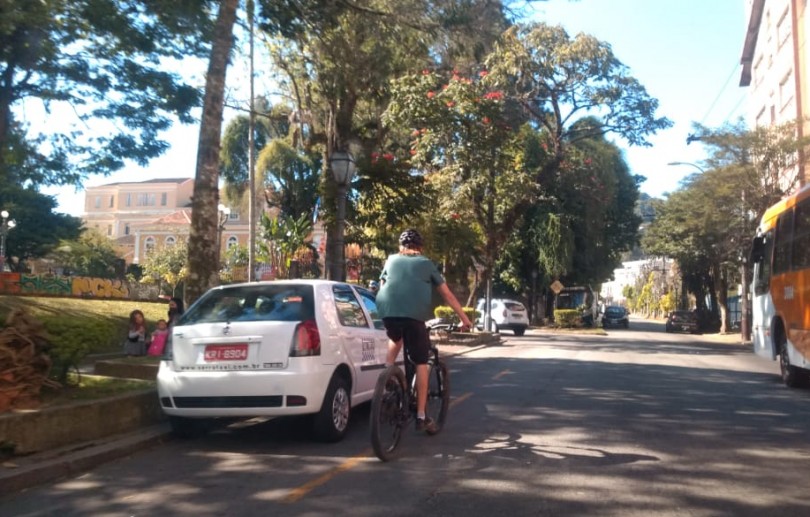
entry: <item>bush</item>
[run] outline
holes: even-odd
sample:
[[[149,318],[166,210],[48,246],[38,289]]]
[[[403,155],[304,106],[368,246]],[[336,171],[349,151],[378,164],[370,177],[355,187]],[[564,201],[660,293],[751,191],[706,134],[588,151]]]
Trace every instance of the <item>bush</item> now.
[[[107,321],[62,316],[43,317],[43,323],[49,335],[51,346],[49,354],[53,362],[53,374],[59,382],[64,384],[67,380],[70,369],[77,369],[79,365],[90,353],[109,348],[109,342],[111,335],[116,335],[116,329]]]
[[[437,318],[441,318],[454,323],[460,323],[460,321],[454,310],[448,306],[437,306],[434,310],[434,316]],[[475,322],[479,315],[479,313],[474,307],[462,307],[463,311],[472,322]]]
[[[556,326],[563,328],[573,328],[581,326],[582,322],[580,311],[573,309],[558,309],[554,311],[554,319]]]

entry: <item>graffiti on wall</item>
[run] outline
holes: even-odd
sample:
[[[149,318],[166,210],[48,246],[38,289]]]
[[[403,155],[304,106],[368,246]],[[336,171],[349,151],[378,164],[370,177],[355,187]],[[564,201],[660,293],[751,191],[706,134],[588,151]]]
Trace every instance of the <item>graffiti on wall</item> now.
[[[0,273],[0,294],[15,294],[90,298],[113,299],[156,300],[160,294],[158,285],[146,285],[135,282],[131,283],[123,280],[85,277],[74,277],[45,274]]]

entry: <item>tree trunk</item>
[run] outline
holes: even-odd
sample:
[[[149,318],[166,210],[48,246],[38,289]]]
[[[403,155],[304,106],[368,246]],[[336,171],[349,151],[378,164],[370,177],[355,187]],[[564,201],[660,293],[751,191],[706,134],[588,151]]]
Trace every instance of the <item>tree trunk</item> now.
[[[192,203],[192,217],[189,241],[189,273],[186,294],[186,303],[192,303],[210,288],[218,283],[220,245],[218,237],[218,211],[219,193],[218,189],[220,140],[224,102],[224,90],[228,61],[233,43],[233,27],[235,22],[238,0],[221,0],[220,7],[215,27],[206,82],[202,117],[198,147],[195,182]]]
[[[729,328],[728,294],[728,280],[725,271],[721,266],[721,271],[718,272],[718,283],[717,295],[718,307],[720,311],[720,333],[726,333]]]

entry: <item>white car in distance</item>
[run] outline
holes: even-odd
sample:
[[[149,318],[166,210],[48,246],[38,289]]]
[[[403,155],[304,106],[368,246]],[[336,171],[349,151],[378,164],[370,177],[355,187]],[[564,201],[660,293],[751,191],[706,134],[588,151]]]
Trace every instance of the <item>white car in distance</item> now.
[[[346,435],[352,408],[371,399],[377,378],[384,365],[389,342],[377,313],[374,295],[363,287],[322,280],[286,280],[228,285],[211,289],[187,310],[171,330],[165,358],[160,365],[157,382],[160,403],[176,435],[189,436],[201,434],[215,418],[303,415],[313,415],[313,431],[322,441],[338,441]]]
[[[493,328],[496,332],[506,329],[511,330],[515,336],[523,336],[529,325],[529,320],[527,311],[524,305],[520,302],[508,299],[491,299],[491,316]],[[484,299],[480,299],[477,304],[476,309],[480,315],[476,323],[476,327],[480,329],[484,329],[486,303]]]

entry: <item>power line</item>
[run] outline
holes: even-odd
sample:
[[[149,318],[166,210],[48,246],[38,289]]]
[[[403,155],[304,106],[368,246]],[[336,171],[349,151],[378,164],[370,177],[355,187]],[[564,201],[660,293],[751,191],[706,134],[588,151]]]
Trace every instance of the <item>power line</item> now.
[[[708,109],[701,122],[700,125],[704,125],[707,119],[716,105],[719,100],[723,95],[730,81],[735,74],[739,65],[736,61],[728,77],[715,98]]]

